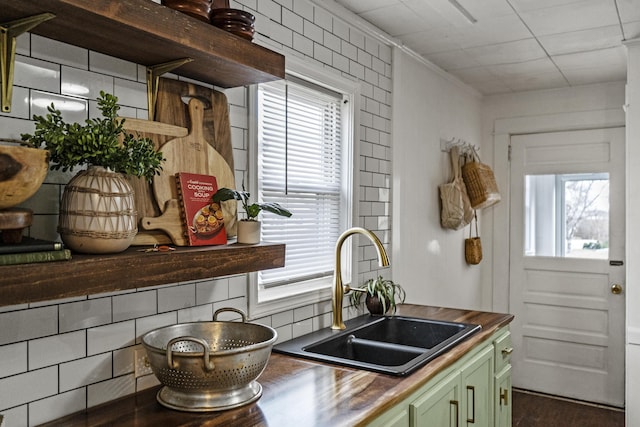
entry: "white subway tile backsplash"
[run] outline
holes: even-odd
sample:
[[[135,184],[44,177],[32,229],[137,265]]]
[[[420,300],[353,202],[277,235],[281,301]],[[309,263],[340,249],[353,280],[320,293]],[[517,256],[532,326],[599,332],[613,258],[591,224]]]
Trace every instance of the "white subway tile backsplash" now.
[[[33,371],[5,378],[0,380],[0,411],[46,397],[54,395],[58,392],[58,371],[56,366]]]
[[[60,65],[53,63],[32,58],[16,55],[14,70],[14,85],[27,87],[31,88],[55,93],[59,93],[60,89]]]
[[[161,327],[176,324],[177,322],[177,311],[162,314],[136,319],[136,343],[140,343],[143,335],[152,330]]]
[[[289,325],[282,326],[279,328],[275,328],[277,333],[277,337],[276,344],[292,339],[294,337],[293,332],[293,326],[289,324]]]
[[[213,305],[214,315],[217,310],[224,308],[234,308],[238,309],[242,311],[246,314],[247,310],[247,302],[245,296],[240,298],[230,299],[229,300],[216,302]],[[240,316],[235,313],[231,312],[221,313],[218,319],[221,320],[235,320],[240,319]]]
[[[228,279],[213,279],[196,283],[196,304],[201,305],[201,304],[212,303],[216,301],[225,300],[229,298],[229,284]]]
[[[288,310],[283,312],[272,315],[272,327],[277,328],[289,324],[293,323],[294,316],[293,314],[293,310]]]
[[[33,402],[29,404],[29,425],[34,426],[54,420],[68,414],[80,411],[86,408],[86,393],[84,387],[71,391]]]
[[[135,349],[142,349],[142,346],[131,346],[113,351],[112,355],[113,357],[113,373],[114,377],[123,375],[129,373],[134,372],[134,365]]]
[[[34,34],[31,34],[31,55],[36,58],[86,70],[88,67],[88,61],[89,51],[83,48],[63,43]]]
[[[131,320],[130,321],[120,322],[93,328],[87,330],[87,353],[89,356],[133,345],[135,342],[135,321]]]
[[[298,322],[311,318],[314,314],[313,309],[313,305],[305,305],[307,306],[300,307],[293,310],[294,317],[293,320],[294,322]]]
[[[60,305],[59,311],[60,323],[60,332],[66,332],[80,329],[93,327],[109,323],[111,322],[111,298],[100,298]]]
[[[106,380],[112,377],[112,357],[111,353],[105,353],[99,355],[93,356],[59,365],[60,387],[60,391],[63,392],[90,384]]]
[[[272,0],[261,0],[257,2],[258,12],[267,16],[274,21],[280,23],[282,20],[282,10],[281,6]]]
[[[84,331],[79,331],[70,333],[57,335],[49,337],[29,341],[29,369],[33,370],[81,358],[86,356],[86,335]]]
[[[157,290],[158,298],[158,311],[159,313],[186,308],[194,306],[196,298],[195,285],[194,283],[183,285],[170,287]]]
[[[294,338],[313,332],[313,320],[310,318],[305,320],[293,323],[292,326],[292,335]]]
[[[213,307],[211,303],[204,305],[178,310],[178,323],[182,323],[202,321],[211,321],[213,317]]]
[[[87,407],[91,407],[131,394],[135,392],[135,382],[134,374],[129,374],[123,376],[114,378],[106,381],[90,385],[87,388]]]
[[[139,317],[151,315],[157,313],[157,298],[156,291],[146,291],[142,292],[132,293],[112,297],[113,311],[113,320],[114,322],[131,319]]]
[[[297,33],[303,33],[303,18],[293,12],[289,9],[284,9],[283,7],[282,14],[282,21],[288,28]]]
[[[15,344],[0,346],[0,378],[6,377],[27,371],[27,343],[25,342]]]
[[[17,86],[14,86],[13,89],[11,105],[11,111],[6,113],[2,113],[3,116],[8,117],[14,117],[24,119],[29,119],[31,118],[29,110],[29,89]]]
[[[134,81],[119,79],[115,79],[114,86],[114,90],[113,94],[118,97],[118,104],[143,109],[148,109],[146,86],[146,84]]]
[[[63,66],[61,70],[61,93],[67,95],[91,99],[97,99],[100,94],[100,90],[109,93],[114,93],[114,78],[106,75],[70,67]]]
[[[32,115],[46,116],[48,112],[47,108],[53,103],[55,109],[59,110],[63,119],[68,122],[84,123],[88,116],[88,104],[86,100],[67,96],[51,94],[46,92],[36,91],[32,90],[30,102]]]
[[[306,20],[313,21],[314,17],[314,7],[311,2],[301,1],[293,1],[293,11],[297,14],[301,16]]]
[[[28,427],[28,405],[24,405],[7,410],[2,410],[2,414],[4,417],[4,421],[1,425],[1,427]]]
[[[137,79],[137,64],[117,58],[108,56],[94,51],[89,51],[89,70],[99,73],[136,81]]]
[[[229,278],[229,298],[231,299],[236,298],[243,297],[247,295],[247,275],[241,275],[239,276],[234,276]]]
[[[16,38],[16,54],[20,55],[29,56],[31,48],[31,34],[27,32],[20,35]]]
[[[58,331],[57,325],[58,321],[58,306],[48,306],[44,307],[10,312],[4,313],[0,313],[0,325],[11,325],[11,327],[0,328],[0,345],[7,344],[50,335],[56,334]]]
[[[292,45],[295,50],[302,53],[307,56],[313,57],[314,42],[310,39],[298,33],[293,33],[293,43]]]

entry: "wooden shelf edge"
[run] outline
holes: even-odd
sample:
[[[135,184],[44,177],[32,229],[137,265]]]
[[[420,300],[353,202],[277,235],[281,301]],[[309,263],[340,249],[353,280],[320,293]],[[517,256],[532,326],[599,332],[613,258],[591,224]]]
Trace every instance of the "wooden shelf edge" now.
[[[147,66],[156,65],[188,57],[194,60],[173,71],[176,74],[225,88],[241,86],[284,78],[284,56],[189,16],[149,0],[120,0],[116,2],[108,0],[0,0],[0,23],[46,12],[54,13],[56,17],[35,27],[31,32],[49,38]]]
[[[111,255],[91,255],[73,254],[72,260],[7,266],[0,267],[0,306],[12,305],[88,295],[217,277],[283,267],[285,256],[285,245],[277,243],[263,243],[256,245],[235,245],[177,248],[176,251],[147,253],[141,252],[136,248],[129,248],[123,253]]]

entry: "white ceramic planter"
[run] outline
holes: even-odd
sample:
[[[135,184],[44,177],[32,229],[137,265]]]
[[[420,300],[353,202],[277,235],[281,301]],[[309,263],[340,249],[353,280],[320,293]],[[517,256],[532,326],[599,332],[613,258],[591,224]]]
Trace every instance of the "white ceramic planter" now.
[[[137,232],[137,216],[134,206],[134,195],[132,187],[122,174],[116,173],[101,167],[90,167],[72,178],[65,188],[61,204],[58,229],[65,246],[77,252],[98,254],[107,253],[117,253],[129,248]]]
[[[261,221],[251,221],[243,220],[237,222],[237,242],[244,244],[255,244],[260,243],[261,237]]]

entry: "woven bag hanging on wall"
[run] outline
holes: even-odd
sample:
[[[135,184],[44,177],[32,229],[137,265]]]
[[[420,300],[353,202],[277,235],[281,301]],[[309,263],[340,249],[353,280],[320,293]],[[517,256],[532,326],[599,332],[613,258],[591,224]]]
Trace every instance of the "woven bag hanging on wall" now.
[[[469,199],[473,209],[480,209],[489,207],[499,202],[501,198],[497,185],[493,171],[489,166],[481,162],[475,149],[472,150],[469,158],[462,167],[462,175]]]
[[[450,151],[450,158],[453,175],[453,179],[451,182],[439,185],[439,189],[441,204],[441,224],[443,228],[458,230],[469,224],[474,214],[461,174],[460,163],[460,153],[458,147],[453,147]]]
[[[482,259],[482,247],[480,238],[478,232],[478,227],[477,214],[474,213],[474,217],[475,225],[476,236],[472,238],[473,223],[470,226],[469,238],[465,239],[465,259],[467,263],[472,265],[476,265],[480,263]]]

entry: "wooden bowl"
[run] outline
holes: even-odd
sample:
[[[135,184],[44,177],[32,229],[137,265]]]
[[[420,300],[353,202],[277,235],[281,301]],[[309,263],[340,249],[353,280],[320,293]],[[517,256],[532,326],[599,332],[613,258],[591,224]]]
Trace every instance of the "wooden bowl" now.
[[[0,145],[0,209],[6,209],[17,205],[28,199],[39,189],[47,174],[49,166],[49,150],[31,148],[15,145]]]
[[[162,4],[168,7],[186,14],[205,22],[209,22],[209,17],[211,10],[211,0],[162,0]]]
[[[218,22],[216,23],[230,22],[240,22],[246,25],[253,25],[255,21],[255,16],[248,12],[239,9],[227,8],[221,8],[217,9],[212,9],[210,15],[210,19],[211,23]]]

